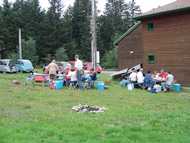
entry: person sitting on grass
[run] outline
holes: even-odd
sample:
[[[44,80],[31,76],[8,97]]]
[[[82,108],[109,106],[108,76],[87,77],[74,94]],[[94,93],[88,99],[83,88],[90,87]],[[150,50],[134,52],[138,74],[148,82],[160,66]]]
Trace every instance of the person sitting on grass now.
[[[143,87],[148,90],[150,91],[153,87],[155,83],[152,77],[151,71],[148,71],[146,75],[145,75]]]
[[[156,82],[151,90],[152,93],[158,93],[162,91],[162,88],[160,84],[156,84]]]
[[[124,75],[123,74],[122,79],[120,83],[121,87],[126,87],[129,82],[129,80],[128,76]]]
[[[174,76],[173,73],[172,75],[170,71],[167,76],[166,81],[162,83],[162,87],[165,92],[168,91],[170,91],[173,83],[174,83]]]
[[[163,70],[165,69],[161,69],[159,76],[161,80],[162,81],[166,81],[167,79],[168,73]]]
[[[129,78],[130,82],[135,83],[137,82],[137,73],[133,68],[131,75],[130,73]]]
[[[153,78],[156,82],[159,82],[163,79],[160,77],[160,73],[156,71],[154,71]]]
[[[137,69],[137,86],[140,88],[144,87],[143,86],[144,80],[143,69],[139,69],[138,71]]]

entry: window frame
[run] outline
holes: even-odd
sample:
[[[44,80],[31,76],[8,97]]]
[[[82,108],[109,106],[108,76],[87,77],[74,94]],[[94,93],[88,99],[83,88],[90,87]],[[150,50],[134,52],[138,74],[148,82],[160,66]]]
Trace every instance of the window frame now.
[[[155,27],[155,25],[153,21],[151,21],[147,23],[147,31],[149,32],[153,32]]]
[[[148,54],[147,57],[148,64],[155,64],[156,62],[156,55],[151,53],[152,54]],[[150,59],[153,58],[153,60]]]

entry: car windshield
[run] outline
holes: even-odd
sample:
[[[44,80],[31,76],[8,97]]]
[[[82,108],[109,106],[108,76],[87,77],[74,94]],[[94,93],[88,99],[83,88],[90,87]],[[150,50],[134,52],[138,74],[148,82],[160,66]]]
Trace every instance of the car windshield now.
[[[21,61],[19,59],[18,63],[22,65],[31,65],[31,62],[29,60],[25,60]]]

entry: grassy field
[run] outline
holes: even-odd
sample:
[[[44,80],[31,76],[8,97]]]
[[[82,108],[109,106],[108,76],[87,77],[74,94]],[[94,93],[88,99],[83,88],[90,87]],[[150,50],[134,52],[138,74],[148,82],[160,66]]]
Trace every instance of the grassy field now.
[[[39,86],[33,87],[30,85],[26,86],[22,85],[13,85],[11,81],[15,79],[24,81],[26,75],[23,74],[13,75],[0,74],[0,143],[169,143],[190,143],[190,95],[188,91],[180,93],[181,94],[173,93],[151,94],[145,91],[137,90],[129,92],[127,89],[119,87],[115,82],[110,85],[109,89],[104,92],[99,92],[95,90],[87,90],[81,91],[68,89],[64,89],[60,91],[56,91],[45,88]],[[107,107],[107,112],[98,114],[84,113],[78,113],[72,112],[71,108],[80,103]],[[103,76],[105,80],[107,77]]]

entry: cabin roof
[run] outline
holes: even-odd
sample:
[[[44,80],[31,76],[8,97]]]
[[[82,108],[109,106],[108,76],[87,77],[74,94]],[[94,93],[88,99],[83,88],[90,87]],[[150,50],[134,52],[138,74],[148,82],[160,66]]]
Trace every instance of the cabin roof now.
[[[126,32],[120,37],[116,40],[115,39],[114,45],[118,45],[118,44],[121,40],[127,36],[137,28],[140,26],[141,22],[139,21],[135,24]]]
[[[177,0],[174,2],[170,3],[163,6],[160,6],[151,10],[140,15],[135,17],[135,19],[140,20],[146,18],[148,18],[164,14],[168,14],[173,13],[185,11],[190,11],[190,0]]]

